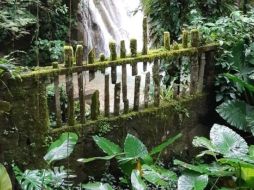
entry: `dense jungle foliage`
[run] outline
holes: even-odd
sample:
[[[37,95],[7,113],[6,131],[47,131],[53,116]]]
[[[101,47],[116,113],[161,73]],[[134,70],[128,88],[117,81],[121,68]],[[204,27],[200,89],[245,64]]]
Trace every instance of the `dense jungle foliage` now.
[[[181,134],[171,138],[150,150],[138,139],[131,134],[127,135],[122,147],[101,136],[93,136],[94,141],[106,156],[90,158],[81,158],[77,161],[85,164],[96,160],[115,161],[122,172],[122,177],[118,179],[108,173],[100,180],[91,179],[88,184],[75,184],[75,174],[62,166],[58,167],[54,165],[57,160],[68,159],[76,144],[78,138],[76,133],[64,133],[55,141],[51,143],[44,158],[48,166],[46,169],[28,170],[22,171],[17,165],[13,164],[13,170],[20,187],[25,190],[50,189],[102,189],[106,190],[117,189],[133,189],[137,190],[150,189],[167,189],[190,190],[216,189],[220,190],[239,189],[254,189],[254,147],[253,143],[254,135],[254,11],[253,1],[240,0],[143,0],[141,7],[149,18],[149,31],[152,46],[157,47],[162,45],[162,36],[164,31],[170,31],[172,41],[180,41],[182,29],[197,28],[202,33],[201,42],[217,42],[220,46],[216,55],[216,63],[215,67],[216,77],[215,85],[217,113],[222,119],[219,124],[214,124],[211,129],[209,139],[204,137],[194,137],[193,146],[201,148],[200,154],[192,160],[175,160],[167,166],[160,161],[160,155],[166,147],[178,140],[181,140]],[[17,75],[15,66],[34,66],[40,63],[44,65],[62,58],[63,45],[70,42],[70,26],[75,28],[75,16],[70,21],[70,1],[60,0],[1,0],[0,5],[0,69],[0,77],[3,72],[7,71]],[[11,181],[4,166],[0,163],[0,190],[7,190],[12,189]],[[171,65],[176,60],[166,60],[161,68],[166,74],[164,82],[168,85],[173,80],[169,76],[172,70]],[[163,96],[166,100],[172,98],[171,91],[166,90]],[[22,41],[30,41],[24,46]],[[53,98],[51,93],[48,98]]]

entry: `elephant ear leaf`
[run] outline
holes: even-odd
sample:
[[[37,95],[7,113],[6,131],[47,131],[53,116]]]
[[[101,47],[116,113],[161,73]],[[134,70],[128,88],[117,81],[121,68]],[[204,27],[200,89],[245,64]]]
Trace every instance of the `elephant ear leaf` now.
[[[148,151],[146,147],[139,139],[134,136],[130,134],[128,134],[125,140],[124,147],[124,151],[126,155],[127,158],[144,158],[148,155]]]
[[[179,177],[178,182],[178,189],[176,190],[204,190],[206,187],[208,183],[208,175],[183,175]]]
[[[245,130],[246,132],[247,124],[246,118],[247,112],[246,107],[246,103],[242,101],[228,101],[223,103],[219,106],[218,106],[216,110],[222,118],[228,122],[231,125],[241,130]]]
[[[140,172],[137,170],[133,170],[131,176],[131,183],[134,190],[145,190],[146,188],[146,186],[144,182],[141,177]]]
[[[61,134],[61,135],[56,141],[51,144],[46,155],[44,156],[44,160],[45,160],[49,163],[51,163],[53,161],[61,160],[66,158],[73,152],[74,148],[78,140],[78,138],[77,134],[68,132]]]
[[[10,178],[7,172],[5,167],[1,164],[0,165],[0,190],[12,190],[12,186]]]
[[[213,145],[216,150],[216,151],[220,153],[226,157],[230,157],[237,158],[245,156],[248,154],[249,148],[245,140],[239,135],[228,127],[222,125],[214,124],[210,132],[210,138]]]
[[[118,154],[122,152],[121,148],[118,145],[103,137],[95,136],[93,136],[93,139],[98,146],[103,150],[103,152],[110,156]]]

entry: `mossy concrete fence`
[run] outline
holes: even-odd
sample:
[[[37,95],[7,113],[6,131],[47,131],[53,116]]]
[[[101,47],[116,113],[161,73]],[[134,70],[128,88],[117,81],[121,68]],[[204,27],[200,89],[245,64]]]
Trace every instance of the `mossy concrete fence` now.
[[[4,81],[4,85],[0,86],[0,101],[1,99],[0,108],[6,113],[0,113],[0,161],[9,161],[13,160],[25,166],[38,166],[44,160],[40,159],[47,149],[47,143],[50,139],[65,131],[75,131],[79,135],[84,137],[92,131],[97,131],[90,126],[97,126],[98,123],[109,123],[113,122],[114,126],[121,121],[119,126],[126,125],[124,126],[133,125],[133,118],[137,117],[136,123],[143,125],[139,122],[143,117],[144,126],[159,120],[150,121],[151,115],[158,114],[161,109],[164,117],[169,118],[173,115],[168,109],[173,106],[173,110],[184,111],[177,105],[181,103],[191,105],[191,97],[194,97],[196,104],[201,104],[201,101],[197,101],[197,97],[212,85],[213,79],[214,52],[216,51],[217,44],[201,44],[198,30],[183,31],[182,40],[181,44],[171,43],[169,32],[164,32],[164,45],[159,49],[149,50],[148,46],[147,23],[146,18],[144,18],[143,49],[141,53],[137,52],[137,40],[132,39],[130,43],[130,53],[128,56],[126,52],[125,42],[121,41],[118,46],[114,41],[109,44],[110,52],[110,57],[106,58],[102,53],[97,61],[93,48],[84,62],[83,47],[80,45],[74,48],[70,46],[65,46],[64,51],[64,64],[53,63],[51,67],[40,67],[25,73],[21,73],[20,77]],[[184,57],[188,61],[190,74],[188,83],[184,85],[179,82],[174,89],[174,103],[166,103],[161,101],[161,84],[160,67],[163,61],[171,59],[175,59],[174,63],[180,66]],[[92,77],[96,71],[101,71],[105,77],[104,88],[104,109],[100,108],[99,94],[100,92],[96,90],[91,97],[91,114],[87,117],[85,93],[86,88],[83,75],[87,71]],[[67,121],[62,118],[63,113],[60,96],[60,84],[61,76],[65,76],[65,83],[67,99]],[[54,103],[48,106],[47,95],[47,85],[54,83]],[[127,77],[135,77],[134,93],[129,95]],[[141,89],[141,78],[138,64],[143,63],[143,74],[145,73],[144,89]],[[52,111],[55,116],[56,128],[50,128],[49,117]],[[78,98],[74,98],[74,80],[77,80]],[[126,65],[130,65],[132,69],[132,76],[127,76],[126,71]],[[79,101],[79,114],[75,110],[75,103]],[[121,67],[121,79],[116,72],[117,68]],[[111,67],[111,74],[106,74],[104,70]],[[174,74],[181,76],[181,70],[176,70]],[[152,66],[152,71],[147,71],[147,65]],[[128,97],[133,96],[133,103],[130,103]],[[109,89],[110,83],[114,84],[114,89]],[[10,111],[9,110],[7,101],[11,104]],[[141,102],[140,95],[143,91],[143,97]],[[123,103],[123,109],[121,109],[120,103]],[[111,96],[115,97],[112,99],[108,98]],[[118,48],[121,50],[118,55]],[[114,109],[109,109],[111,105]],[[108,130],[106,126],[104,132]],[[49,107],[53,107],[53,111]],[[100,127],[100,132],[103,132]]]

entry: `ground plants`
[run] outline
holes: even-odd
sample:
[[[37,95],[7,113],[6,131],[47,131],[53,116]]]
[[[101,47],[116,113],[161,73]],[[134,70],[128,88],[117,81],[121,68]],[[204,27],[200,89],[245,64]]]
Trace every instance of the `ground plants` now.
[[[116,144],[103,137],[95,136],[93,138],[95,142],[103,151],[108,156],[101,157],[83,158],[78,160],[79,162],[86,163],[97,160],[107,160],[116,159],[118,163],[119,167],[125,176],[130,182],[132,187],[137,190],[146,189],[146,185],[145,181],[152,184],[157,188],[162,187],[168,187],[176,182],[177,178],[175,173],[160,166],[156,164],[156,162],[154,158],[158,158],[161,152],[168,146],[181,137],[181,134],[167,140],[163,143],[155,147],[150,151],[148,151],[145,145],[138,139],[134,135],[128,134],[125,139],[124,146],[123,148]],[[89,189],[94,189],[100,187],[104,185],[107,190],[111,188],[108,184],[96,183],[90,183],[83,186]]]
[[[69,157],[69,156],[73,151],[75,144],[77,143],[78,137],[75,133],[70,133],[66,132],[61,135],[58,139],[51,144],[44,158],[48,165],[48,169],[26,170],[23,173],[17,165],[13,165],[13,170],[16,176],[16,178],[22,190],[32,190],[45,189],[49,190],[58,189],[67,189],[72,188],[73,184],[72,180],[73,176],[70,171],[62,166],[58,167],[52,167],[52,163],[56,161],[64,159]]]
[[[246,189],[254,187],[254,164],[253,145],[249,146],[245,140],[239,135],[228,127],[222,125],[214,124],[210,132],[210,140],[204,137],[195,137],[193,141],[193,146],[198,147],[205,148],[205,150],[200,152],[200,154],[196,157],[203,157],[208,155],[212,158],[210,163],[202,164],[190,164],[177,160],[174,161],[175,164],[180,166],[186,169],[184,174],[179,178],[178,183],[178,189],[180,190],[197,189],[201,190],[206,188],[209,184],[210,188],[215,189],[227,188],[240,189]]]

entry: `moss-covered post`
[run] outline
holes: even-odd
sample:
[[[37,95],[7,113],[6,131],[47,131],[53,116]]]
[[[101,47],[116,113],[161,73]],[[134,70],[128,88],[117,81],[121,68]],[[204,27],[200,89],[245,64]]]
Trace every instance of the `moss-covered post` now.
[[[88,54],[88,64],[94,64],[95,60],[95,49],[94,48],[90,50]],[[89,81],[93,80],[95,77],[95,71],[91,70],[89,70]]]
[[[190,69],[190,94],[192,95],[196,93],[197,92],[199,77],[199,56],[197,51],[196,53],[191,56],[190,59],[191,64]],[[191,31],[191,46],[195,48],[197,48],[199,45],[199,34],[198,30],[194,29],[192,30]]]
[[[107,75],[109,74],[105,75],[105,90],[104,97],[105,95],[104,100],[104,113],[106,117],[109,117],[110,113],[110,100],[109,96],[110,96],[109,92],[110,94],[109,89],[109,75]]]
[[[137,40],[135,39],[131,39],[130,42],[130,47],[131,55],[132,57],[136,57],[137,55]],[[138,71],[137,70],[137,63],[134,63],[130,66],[132,66],[132,76],[133,76],[137,75]]]
[[[143,55],[147,55],[148,53],[148,28],[147,17],[144,17],[143,20],[143,46],[142,53]],[[147,61],[143,62],[143,71],[145,72],[147,69],[147,62],[145,62]]]
[[[136,57],[137,55],[137,40],[135,39],[131,39],[130,42],[130,49],[131,55],[132,57]]]
[[[79,95],[80,111],[80,119],[81,123],[85,123],[86,118],[85,117],[85,100],[84,89],[84,85],[83,72],[79,72],[77,73],[78,77],[78,81]],[[76,60],[76,65],[79,66],[83,66],[83,62],[84,50],[82,45],[77,45],[76,52],[76,56],[75,54]]]
[[[91,98],[91,119],[93,120],[97,120],[99,115],[100,115],[100,103],[99,96],[99,92],[97,89],[93,94]]]
[[[126,110],[123,112],[127,113],[129,108],[129,102],[127,96],[127,73],[126,64],[125,64],[123,65],[122,66],[122,94],[124,106],[124,110]]]
[[[194,47],[199,47],[200,39],[199,35],[199,31],[197,29],[193,29],[192,31],[191,29],[191,46]]]
[[[183,30],[182,35],[182,46],[183,48],[187,48],[188,46],[188,31],[187,30]]]
[[[61,111],[60,94],[60,90],[59,86],[60,80],[59,82],[59,77],[58,75],[54,77],[54,86],[55,102],[55,106],[56,122],[56,127],[58,127],[58,128],[62,126],[62,118]],[[58,67],[58,63],[56,62],[54,62],[52,63],[53,69],[57,69]]]
[[[106,61],[106,58],[104,53],[100,53],[99,57],[99,61],[102,62]],[[101,71],[104,75],[105,73],[105,68],[101,69]]]
[[[133,63],[132,66],[132,76],[136,76],[138,74],[138,70],[137,63]]]
[[[115,83],[114,96],[114,115],[117,116],[120,114],[120,99],[121,87],[121,83],[117,83],[116,85]]]
[[[133,106],[134,104],[133,109],[135,111],[139,111],[140,94],[140,88],[141,76],[136,76],[135,79],[134,95],[134,102]]]
[[[110,55],[110,60],[114,61],[115,60],[117,59],[116,44],[116,43],[112,41],[109,43]],[[111,69],[111,76],[112,84],[115,84],[117,80],[116,66],[112,66]]]
[[[159,107],[160,103],[160,81],[159,68],[159,64],[158,59],[156,59],[154,60],[153,73],[154,89],[154,105],[157,107]]]
[[[117,70],[116,66],[112,66],[111,69],[111,78],[112,84],[116,84],[117,78]]]
[[[147,74],[146,72],[145,82],[144,97],[144,104],[145,108],[148,108],[149,101],[149,97],[150,85],[150,76],[151,78],[150,73],[149,71]]]
[[[106,60],[104,52],[103,54],[102,52],[99,56],[99,58],[100,62],[104,62]]]
[[[75,123],[74,106],[74,94],[73,79],[73,75],[71,70],[73,65],[73,48],[70,46],[65,46],[64,49],[64,57],[65,67],[69,69],[68,75],[67,73],[66,76],[66,89],[68,105],[67,106],[68,114],[67,112],[68,118],[68,124],[69,126],[73,126]]]
[[[126,58],[126,49],[125,42],[126,41],[122,40],[120,42],[120,58]]]
[[[203,92],[204,82],[205,64],[206,66],[205,55],[204,53],[200,54],[199,55],[199,59],[198,57],[199,64],[199,68],[198,81],[197,92],[199,93]]]
[[[95,49],[94,48],[90,50],[88,54],[88,64],[93,64],[95,61]]]
[[[163,37],[164,43],[164,47],[166,50],[170,50],[170,33],[168,32],[164,32],[164,39]]]
[[[116,43],[112,41],[110,42],[109,43],[110,56],[110,60],[116,60],[117,59],[116,44]]]
[[[148,32],[147,21],[147,17],[144,17],[143,20],[143,46],[142,53],[143,55],[147,55],[148,51]]]

